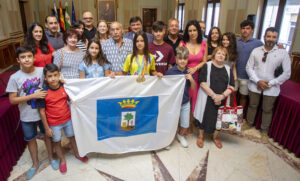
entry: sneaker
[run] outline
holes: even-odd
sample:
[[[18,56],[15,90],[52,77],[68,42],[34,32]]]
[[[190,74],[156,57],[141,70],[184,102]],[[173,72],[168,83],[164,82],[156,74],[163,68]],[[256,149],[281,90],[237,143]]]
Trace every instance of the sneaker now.
[[[59,169],[62,174],[65,174],[67,171],[67,167],[65,162],[64,164],[60,164],[59,167]]]
[[[57,160],[52,160],[50,163],[52,168],[54,169],[52,170],[58,170],[59,168],[59,162]]]
[[[188,147],[188,144],[184,136],[181,136],[181,135],[177,133],[177,138],[180,143],[182,146],[183,147],[185,148]]]
[[[38,169],[40,165],[40,164],[39,162],[37,168],[31,168],[27,171],[26,176],[26,180],[28,180],[32,178],[34,176]]]
[[[245,122],[242,126],[242,131],[244,131],[248,130],[252,128],[253,127],[249,125]]]
[[[78,157],[75,156],[77,159],[85,163],[88,162],[88,157],[87,156],[81,157],[80,156]]]
[[[267,134],[268,133],[261,133],[261,141],[263,144],[267,144],[268,142],[268,138],[269,138]]]

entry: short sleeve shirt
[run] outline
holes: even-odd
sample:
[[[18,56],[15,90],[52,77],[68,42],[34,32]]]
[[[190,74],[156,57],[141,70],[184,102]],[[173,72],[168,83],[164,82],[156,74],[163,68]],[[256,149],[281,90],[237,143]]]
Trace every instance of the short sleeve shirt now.
[[[170,69],[166,72],[166,75],[183,75],[188,74],[187,69],[187,68],[183,71],[179,70],[176,64],[175,66]],[[186,80],[184,91],[182,103],[183,104],[187,103],[189,100],[189,93],[190,81],[188,80]]]
[[[169,44],[165,43],[161,44],[163,45],[157,45],[152,42],[153,43],[149,43],[149,47],[150,53],[154,55],[155,59],[155,61],[156,71],[160,72],[164,75],[165,75],[168,69],[168,65],[174,65],[176,62],[174,54],[172,47]]]
[[[36,66],[34,72],[28,74],[20,70],[15,73],[10,77],[6,90],[6,92],[11,93],[17,93],[17,97],[21,97],[30,95],[34,93],[38,90],[42,88],[43,80],[43,68],[37,67]],[[26,102],[19,103],[18,106],[20,113],[20,119],[24,122],[33,122],[38,121],[41,119],[37,109],[36,103],[37,99],[33,99]]]
[[[252,50],[258,47],[263,45],[263,44],[260,40],[252,38],[245,42],[240,38],[238,38],[237,41],[237,45],[238,59],[236,63],[236,65],[237,77],[243,79],[249,79],[248,75],[246,71],[246,66]]]
[[[101,45],[103,52],[106,56],[106,57],[111,64],[111,70],[114,72],[120,72],[123,70],[123,66],[127,56],[133,51],[133,45],[132,40],[125,38],[123,38],[120,48],[118,45],[112,38],[109,38],[101,43]]]
[[[110,68],[110,64],[104,64],[104,66],[99,65],[98,63],[94,63],[90,65],[86,65],[85,61],[83,61],[79,66],[79,70],[85,73],[85,77],[87,78],[91,78],[104,77],[105,75],[105,71]]]
[[[125,64],[124,62],[124,67],[123,71],[126,72],[130,71],[130,74],[133,75],[139,75],[138,70],[138,69],[139,65],[143,67],[142,64],[143,66],[144,55],[138,55],[138,61],[136,57],[133,58],[132,65],[131,62],[131,58],[132,54],[130,54],[126,59]],[[145,75],[150,75],[150,71],[155,71],[155,60],[153,55],[151,53],[149,57],[150,58],[150,62],[148,59],[147,64]],[[139,64],[138,66],[138,62],[139,63]]]
[[[45,108],[46,117],[48,122],[49,126],[55,126],[63,124],[70,120],[71,120],[71,115],[70,108],[67,102],[68,98],[68,96],[62,84],[56,89],[52,89],[47,85],[42,89],[48,92],[45,98],[46,99],[39,99],[38,102],[37,107],[40,108]]]

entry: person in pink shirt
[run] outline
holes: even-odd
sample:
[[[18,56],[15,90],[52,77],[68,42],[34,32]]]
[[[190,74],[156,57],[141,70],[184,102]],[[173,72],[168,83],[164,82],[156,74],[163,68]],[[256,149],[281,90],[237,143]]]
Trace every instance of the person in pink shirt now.
[[[42,25],[36,22],[30,25],[27,31],[26,37],[25,40],[25,45],[33,50],[35,58],[34,65],[36,67],[44,67],[48,64],[52,63],[52,55],[55,51],[48,41],[44,29]]]
[[[196,103],[198,90],[199,89],[198,76],[199,69],[201,69],[206,62],[207,61],[203,61],[203,57],[205,52],[206,45],[206,41],[202,41],[202,36],[201,29],[199,24],[197,20],[192,20],[187,23],[183,37],[182,45],[188,49],[189,50],[189,54],[187,68],[188,66],[188,72],[192,75],[194,79],[197,84],[196,89],[192,90],[190,88],[189,92],[190,98],[191,99],[192,113],[194,113],[195,103]]]

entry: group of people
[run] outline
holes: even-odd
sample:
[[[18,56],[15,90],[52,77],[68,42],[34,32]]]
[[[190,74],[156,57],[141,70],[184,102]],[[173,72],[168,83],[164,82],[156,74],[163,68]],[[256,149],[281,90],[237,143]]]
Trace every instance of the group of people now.
[[[177,19],[170,19],[167,25],[161,21],[154,22],[152,28],[152,34],[142,32],[142,21],[140,17],[132,17],[129,22],[131,31],[125,34],[120,22],[112,22],[109,26],[104,20],[98,21],[97,28],[93,26],[93,14],[87,11],[83,13],[83,20],[73,23],[72,28],[63,33],[58,32],[58,23],[55,16],[46,16],[45,21],[46,32],[40,23],[33,23],[29,26],[23,46],[17,49],[17,60],[20,65],[21,69],[11,76],[6,90],[9,94],[10,103],[19,105],[20,114],[25,140],[28,141],[28,146],[33,163],[26,176],[27,180],[33,177],[39,165],[36,138],[38,125],[41,133],[46,133],[44,137],[48,153],[50,163],[54,170],[58,169],[63,173],[67,172],[66,161],[61,150],[61,133],[63,129],[71,144],[76,158],[84,162],[88,162],[88,157],[80,157],[77,149],[68,102],[72,103],[63,87],[63,79],[110,77],[130,75],[136,75],[138,82],[145,81],[145,75],[163,77],[162,76],[184,74],[186,81],[180,113],[180,125],[176,137],[183,147],[189,147],[185,136],[192,120],[199,129],[197,144],[201,149],[204,145],[204,133],[212,134],[214,142],[218,148],[222,148],[222,144],[218,137],[216,126],[218,108],[223,105],[226,98],[231,94],[240,93],[240,104],[245,107],[248,93],[250,100],[246,123],[242,126],[245,130],[252,127],[261,94],[263,98],[262,115],[262,142],[267,140],[267,133],[272,117],[272,108],[280,90],[279,85],[289,78],[291,69],[290,61],[287,51],[277,47],[278,31],[271,27],[267,29],[264,36],[265,45],[259,40],[252,37],[254,26],[253,22],[246,20],[240,24],[241,32],[241,37],[236,39],[235,34],[230,32],[222,34],[218,26],[210,29],[208,36],[205,36],[205,23],[194,20],[189,21],[186,26],[183,35],[179,35],[179,25]],[[59,158],[60,162],[52,158],[52,145]],[[276,69],[281,69],[279,75],[274,74]]]

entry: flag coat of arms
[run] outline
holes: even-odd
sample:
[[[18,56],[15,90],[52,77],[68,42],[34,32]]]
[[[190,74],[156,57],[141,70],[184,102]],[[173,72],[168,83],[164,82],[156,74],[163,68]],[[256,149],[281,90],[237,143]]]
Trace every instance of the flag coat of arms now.
[[[102,78],[66,80],[65,89],[73,103],[71,105],[72,122],[79,153],[82,157],[90,152],[95,152],[111,154],[117,154],[131,152],[155,150],[163,148],[169,145],[173,140],[177,130],[182,99],[186,80],[183,75],[173,75],[171,76],[165,76],[161,79],[153,76],[146,76],[146,81],[142,83],[136,83],[136,76],[118,76],[113,79],[106,77]]]

